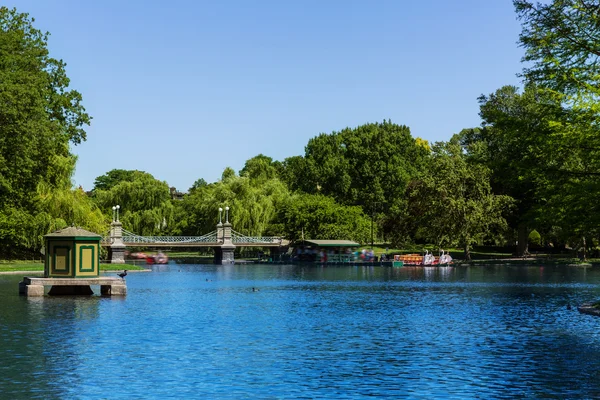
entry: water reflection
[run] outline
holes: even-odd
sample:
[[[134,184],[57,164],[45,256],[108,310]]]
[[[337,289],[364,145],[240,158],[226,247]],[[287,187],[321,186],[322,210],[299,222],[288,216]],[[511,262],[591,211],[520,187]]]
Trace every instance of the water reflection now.
[[[80,380],[82,360],[86,358],[95,338],[88,328],[97,319],[99,311],[98,302],[100,298],[80,297],[55,297],[27,298],[18,296],[13,286],[14,299],[9,297],[12,310],[3,310],[1,314],[3,323],[0,329],[0,386],[3,396],[14,398],[68,398],[69,388],[74,381]],[[0,288],[6,290],[3,284]]]

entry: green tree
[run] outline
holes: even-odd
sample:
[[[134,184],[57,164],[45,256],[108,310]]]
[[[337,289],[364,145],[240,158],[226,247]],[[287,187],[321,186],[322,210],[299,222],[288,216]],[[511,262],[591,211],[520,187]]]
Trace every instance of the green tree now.
[[[69,144],[78,144],[86,139],[84,126],[89,124],[90,118],[81,103],[82,97],[77,91],[69,89],[69,80],[66,74],[64,62],[50,57],[48,49],[48,33],[42,33],[33,26],[34,20],[24,13],[20,13],[15,9],[0,7],[0,219],[0,252],[6,255],[35,249],[44,230],[58,225],[60,221],[47,224],[46,217],[35,217],[42,214],[67,221],[67,216],[55,216],[43,208],[49,204],[41,202],[38,193],[38,186],[43,185],[41,192],[71,190],[71,180],[76,158],[70,153]]]
[[[142,173],[141,171],[133,170],[113,169],[113,170],[107,172],[106,174],[96,177],[93,190],[109,190],[118,184],[124,181],[133,180],[137,174]]]
[[[281,234],[281,229],[276,220],[277,210],[282,207],[284,200],[289,196],[287,188],[279,179],[275,178],[264,180],[254,180],[246,176],[236,176],[232,168],[227,168],[223,174],[222,180],[213,184],[202,187],[192,192],[177,204],[177,224],[176,229],[179,234],[194,235],[205,234],[215,230],[218,219],[218,208],[230,207],[228,218],[236,231],[249,236],[276,235]]]
[[[294,192],[298,191],[306,193],[316,193],[319,189],[315,177],[317,176],[317,172],[312,160],[304,158],[303,156],[295,156],[286,158],[283,162],[276,164],[278,175],[283,182],[285,182],[289,189]]]
[[[457,134],[451,141],[434,144],[426,172],[417,180],[413,181],[408,190],[410,222],[417,224],[417,235],[441,247],[459,244],[464,250],[464,258],[470,260],[470,249],[472,245],[481,241],[495,230],[502,230],[507,226],[503,214],[513,199],[507,196],[493,194],[490,185],[490,171],[484,164],[469,164],[465,151],[460,144]]]
[[[168,184],[154,178],[151,174],[141,171],[130,171],[120,175],[127,179],[112,182],[110,189],[104,190],[95,188],[93,192],[95,201],[99,208],[110,214],[113,206],[120,205],[120,218],[124,228],[138,235],[159,235],[168,233],[173,221],[174,208],[171,199],[170,190]],[[104,176],[116,176],[120,174],[111,171]],[[95,180],[102,182],[106,180],[99,177]]]
[[[483,129],[468,130],[462,131],[462,142],[468,144],[467,148],[471,157],[487,166],[492,172],[491,182],[494,193],[512,197],[516,201],[510,221],[511,227],[518,231],[518,243],[517,254],[527,254],[528,232],[536,226],[540,210],[546,205],[541,193],[548,185],[548,169],[552,164],[551,159],[554,151],[548,139],[556,136],[561,128],[555,121],[563,112],[563,108],[551,97],[537,90],[535,86],[529,84],[521,95],[515,86],[506,86],[487,96],[480,96],[480,115],[483,121]]]
[[[321,194],[332,197],[340,204],[361,206],[365,213],[371,214],[376,212],[385,215],[384,228],[387,233],[394,231],[406,208],[404,194],[407,184],[423,167],[425,158],[429,151],[426,146],[412,138],[408,127],[394,124],[389,121],[366,124],[353,129],[347,128],[331,134],[322,134],[308,141],[304,159],[289,160],[288,167],[292,169],[291,173],[284,172],[286,181],[295,180],[290,186],[311,194]]]
[[[480,100],[481,114],[485,128],[471,131],[464,135],[466,142],[481,144],[477,158],[493,170],[492,186],[495,193],[509,195],[517,201],[511,224],[518,231],[519,255],[527,252],[527,237],[531,228],[550,230],[553,225],[560,226],[564,235],[581,238],[594,232],[600,221],[600,214],[594,212],[595,204],[593,193],[600,188],[600,146],[595,145],[598,141],[598,127],[583,120],[546,91],[539,91],[535,85],[528,85],[521,95],[516,87],[506,86],[488,96],[482,96]]]
[[[561,97],[561,101],[567,101],[577,106],[592,107],[597,114],[598,110],[597,98],[600,93],[600,16],[598,12],[600,2],[596,0],[554,0],[544,3],[525,0],[513,0],[517,14],[522,23],[520,41],[526,52],[524,58],[527,63],[523,73],[527,80],[534,82],[539,86],[550,90]]]
[[[556,134],[538,138],[546,145],[545,156],[553,162],[547,164],[546,172],[550,177],[544,197],[547,202],[542,218],[552,215],[552,223],[560,223],[560,231],[567,236],[578,236],[580,241],[585,242],[585,235],[597,234],[599,215],[593,195],[600,187],[600,133],[599,129],[600,115],[600,15],[598,11],[600,4],[597,0],[554,0],[542,3],[523,0],[515,0],[514,4],[522,24],[521,43],[526,51],[524,59],[527,63],[523,71],[524,78],[535,84],[564,107],[563,114],[554,118],[553,124],[558,127]]]
[[[240,176],[246,176],[253,180],[266,181],[277,177],[278,173],[276,165],[273,161],[272,158],[261,154],[246,161],[244,168],[240,172]]]
[[[280,218],[284,227],[285,237],[292,241],[299,241],[303,239],[341,239],[352,240],[362,243],[368,243],[370,236],[370,220],[362,211],[361,207],[340,205],[332,198],[318,194],[314,195],[308,194],[295,194],[289,198],[280,211]]]
[[[209,184],[202,178],[198,178],[200,179],[197,179],[189,190],[189,192],[192,192],[200,189],[203,187],[207,186]]]

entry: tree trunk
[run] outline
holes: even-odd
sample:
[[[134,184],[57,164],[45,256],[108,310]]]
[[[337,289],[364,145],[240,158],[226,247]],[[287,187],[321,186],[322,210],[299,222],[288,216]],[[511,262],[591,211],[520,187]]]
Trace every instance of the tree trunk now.
[[[525,256],[529,254],[528,249],[528,243],[529,229],[524,223],[520,223],[518,227],[518,235],[517,252],[517,256]]]
[[[587,251],[586,240],[584,236],[582,239],[583,255],[582,253],[583,261],[585,261],[587,260]]]
[[[471,259],[470,248],[469,244],[465,244],[464,247],[464,257],[465,261],[470,261]]]

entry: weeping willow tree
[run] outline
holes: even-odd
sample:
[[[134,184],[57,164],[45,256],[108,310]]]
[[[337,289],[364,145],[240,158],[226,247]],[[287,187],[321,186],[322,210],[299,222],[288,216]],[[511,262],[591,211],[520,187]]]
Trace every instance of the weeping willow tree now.
[[[275,177],[256,179],[249,176],[237,176],[232,169],[228,168],[223,172],[222,178],[219,182],[199,187],[178,204],[178,223],[174,233],[179,234],[200,235],[215,230],[219,215],[219,208],[229,207],[228,218],[236,231],[249,236],[273,235],[281,233],[276,224],[277,209],[282,205],[289,195],[286,185]],[[226,218],[223,213],[223,223]]]
[[[139,235],[160,235],[168,233],[170,227],[173,222],[174,208],[172,203],[168,184],[154,178],[151,174],[140,171],[129,171],[128,178],[114,183],[106,190],[94,188],[93,193],[93,198],[98,207],[105,212],[108,217],[112,212],[112,206],[120,205],[120,220],[123,224],[124,229],[129,230]],[[100,181],[100,177],[95,180]]]
[[[109,220],[93,202],[81,188],[75,189],[71,189],[67,187],[60,189],[53,189],[44,184],[38,185],[38,195],[41,208],[41,212],[36,215],[37,225],[40,232],[48,232],[63,228],[69,225],[74,225],[102,235],[109,230]]]

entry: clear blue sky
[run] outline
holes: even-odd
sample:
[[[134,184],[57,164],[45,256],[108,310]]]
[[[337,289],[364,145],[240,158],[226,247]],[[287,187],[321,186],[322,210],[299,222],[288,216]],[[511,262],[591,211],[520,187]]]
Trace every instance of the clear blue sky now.
[[[49,45],[52,56],[65,60],[72,87],[82,93],[85,107],[93,118],[86,142],[72,149],[79,157],[73,183],[90,190],[96,177],[114,168],[143,170],[184,192],[200,177],[211,183],[218,180],[226,166],[239,172],[246,160],[261,153],[278,160],[304,153],[304,147],[313,136],[386,119],[409,126],[413,135],[433,142],[447,140],[461,129],[480,125],[477,98],[508,84],[519,85],[520,59],[524,51],[517,44],[520,26],[510,0],[390,0],[206,1],[182,0],[158,1],[4,0],[4,4],[34,16],[36,28],[51,32]]]

